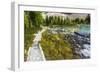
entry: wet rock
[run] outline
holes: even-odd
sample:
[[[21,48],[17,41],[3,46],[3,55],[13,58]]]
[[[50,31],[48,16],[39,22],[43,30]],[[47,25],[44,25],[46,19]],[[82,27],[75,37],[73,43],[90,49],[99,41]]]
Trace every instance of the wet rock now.
[[[78,56],[79,54],[82,59],[86,58],[90,58],[90,40],[89,35],[91,34],[82,34],[82,35],[79,33],[74,32],[76,33],[72,34],[66,34],[65,37],[66,35],[66,40],[69,41],[69,42],[71,45],[73,49],[73,53],[77,54]]]

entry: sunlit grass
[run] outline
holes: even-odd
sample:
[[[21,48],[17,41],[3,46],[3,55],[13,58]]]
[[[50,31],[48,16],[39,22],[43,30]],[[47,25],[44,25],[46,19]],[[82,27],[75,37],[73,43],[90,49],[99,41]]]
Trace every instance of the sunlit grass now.
[[[59,60],[68,59],[72,59],[73,57],[72,49],[70,45],[67,41],[64,41],[63,37],[64,39],[64,35],[62,34],[49,34],[48,31],[46,31],[42,34],[42,38],[41,42],[40,42],[45,56],[47,60]]]

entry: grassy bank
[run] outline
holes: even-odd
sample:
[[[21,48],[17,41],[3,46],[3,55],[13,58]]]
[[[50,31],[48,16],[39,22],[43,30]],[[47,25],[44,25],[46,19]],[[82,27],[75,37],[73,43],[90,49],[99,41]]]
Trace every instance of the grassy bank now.
[[[32,29],[27,29],[24,33],[24,61],[28,60],[27,59],[29,47],[31,47],[33,42],[34,36],[35,38],[33,31],[32,33]],[[28,31],[27,32],[27,30],[28,30]]]
[[[67,41],[64,40],[64,35],[62,34],[49,34],[48,31],[46,31],[42,34],[42,38],[41,42],[40,42],[45,56],[47,60],[59,60],[68,59],[72,59],[73,57],[72,49],[70,45]]]

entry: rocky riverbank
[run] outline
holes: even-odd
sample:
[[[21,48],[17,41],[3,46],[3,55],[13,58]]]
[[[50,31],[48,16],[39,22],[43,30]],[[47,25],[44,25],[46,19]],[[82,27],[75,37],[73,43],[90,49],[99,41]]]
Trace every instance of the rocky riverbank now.
[[[77,31],[77,29],[71,29],[75,31],[71,31],[70,28],[68,30],[64,29],[57,28],[53,29],[54,28],[50,29],[51,28],[48,29],[50,34],[64,34],[65,35],[64,40],[68,41],[71,45],[73,52],[74,56],[80,56],[81,59],[85,59],[90,58],[90,33],[85,33]],[[76,58],[75,57],[75,59],[76,59]]]
[[[73,51],[74,55],[79,55],[81,59],[85,59],[83,58],[87,59],[85,58],[90,58],[90,34],[83,34],[76,32],[72,33],[74,34],[66,34],[65,36],[65,40],[69,41],[70,45],[71,44]]]

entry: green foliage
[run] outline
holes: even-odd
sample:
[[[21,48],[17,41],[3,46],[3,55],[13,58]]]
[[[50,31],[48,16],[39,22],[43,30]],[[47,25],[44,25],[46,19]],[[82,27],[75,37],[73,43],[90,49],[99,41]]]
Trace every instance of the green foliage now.
[[[90,15],[88,14],[85,20],[86,24],[90,24]]]
[[[31,47],[33,43],[33,40],[35,36],[34,37],[34,33],[37,33],[40,29],[41,31],[41,27],[40,27],[42,23],[43,25],[43,18],[41,12],[25,11],[24,14],[24,61],[28,60],[27,59],[29,47]]]
[[[48,31],[46,31],[42,34],[42,38],[41,42],[40,42],[45,56],[47,60],[59,60],[68,59],[72,59],[73,57],[73,55],[72,50],[70,45],[67,41],[65,42],[66,41],[62,39],[64,39],[64,35],[62,34],[49,34]]]
[[[31,31],[34,29],[28,29],[28,31],[25,31],[24,34],[24,61],[28,60],[27,59],[29,47],[31,47],[33,42],[34,37],[35,37],[33,32]]]
[[[88,24],[90,23],[90,16],[88,15],[85,19],[85,21],[83,18],[79,18],[71,19],[67,17],[68,18],[66,18],[59,16],[46,16],[45,23],[46,26],[51,26],[55,25],[64,26],[74,26],[82,24],[86,23],[85,24],[89,23]]]
[[[24,27],[25,29],[30,27],[31,26],[29,18],[29,12],[25,11],[24,14]]]
[[[43,22],[43,17],[41,12],[37,12],[31,11],[29,13],[30,20],[32,21],[32,25],[34,26],[38,26],[39,27]]]

